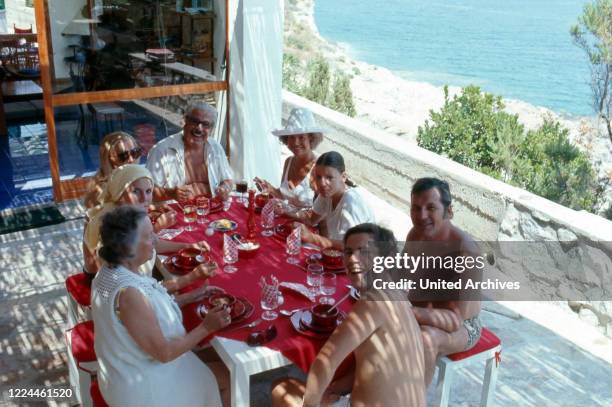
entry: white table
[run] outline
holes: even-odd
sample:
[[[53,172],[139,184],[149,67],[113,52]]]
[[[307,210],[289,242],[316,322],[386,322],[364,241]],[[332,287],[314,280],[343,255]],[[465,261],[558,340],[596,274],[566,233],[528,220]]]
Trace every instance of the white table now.
[[[160,67],[170,72],[174,75],[178,75],[182,77],[190,77],[200,81],[206,81],[215,82],[219,80],[216,77],[208,71],[203,69],[192,66],[179,62],[163,62],[163,59],[159,60],[154,60],[144,53],[136,52],[138,53],[130,53],[129,56],[145,64],[158,63]]]
[[[250,407],[250,377],[257,374],[293,364],[290,360],[284,357],[281,352],[263,346],[251,347],[244,342],[221,337],[214,337],[210,343],[230,372],[231,404],[232,407]],[[156,264],[165,279],[171,279],[175,277],[163,267],[163,262],[166,256],[162,255],[157,256]]]
[[[200,68],[195,67],[178,62],[174,62],[172,63],[162,63],[161,66],[165,68],[174,73],[177,73],[185,76],[189,76],[206,81],[217,81],[217,78],[208,71]]]
[[[246,407],[250,406],[250,376],[267,371],[290,365],[292,362],[283,356],[281,352],[268,348],[264,346],[252,347],[243,342],[231,339],[220,337],[216,337],[211,340],[211,344],[229,370],[230,372],[231,394],[231,407]]]

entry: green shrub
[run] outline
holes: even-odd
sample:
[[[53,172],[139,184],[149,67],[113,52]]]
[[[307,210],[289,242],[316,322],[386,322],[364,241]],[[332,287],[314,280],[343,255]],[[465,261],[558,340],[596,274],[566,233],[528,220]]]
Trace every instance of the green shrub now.
[[[322,56],[318,55],[309,63],[307,68],[308,76],[306,87],[304,88],[302,92],[305,98],[320,104],[325,105],[328,98],[331,79],[330,68],[328,63]]]
[[[298,73],[300,66],[298,59],[293,54],[283,53],[283,59],[282,78],[283,88],[295,93],[299,93],[300,89],[298,78]]]
[[[442,110],[438,112],[430,111],[430,119],[425,122],[424,126],[418,128],[417,142],[421,146],[467,166],[489,174],[494,174],[499,178],[500,170],[500,159],[493,154],[500,138],[507,141],[515,140],[518,135],[522,134],[523,128],[518,122],[517,115],[510,115],[502,111],[504,106],[501,97],[481,92],[477,86],[469,86],[451,100],[448,93],[448,87],[444,88],[445,101]],[[503,131],[505,135],[499,135]]]
[[[331,97],[328,106],[332,109],[345,114],[351,117],[355,117],[356,113],[350,86],[350,78],[346,75],[337,71],[335,75],[334,80]]]
[[[597,186],[594,172],[587,156],[569,141],[567,129],[561,127],[560,123],[546,118],[541,126],[536,130],[527,132],[521,153],[521,157],[526,157],[526,162],[531,165],[525,165],[523,169],[513,180],[517,184],[534,193],[568,207],[576,209],[592,209],[595,202],[595,191]]]
[[[537,130],[525,132],[516,115],[510,115],[502,110],[504,106],[501,97],[481,92],[477,86],[468,86],[451,99],[445,86],[445,103],[439,112],[430,111],[430,118],[418,130],[417,141],[420,146],[454,160],[469,167],[504,181],[521,187],[546,198],[572,208],[592,210],[595,203],[596,177],[586,154],[570,143],[567,130],[557,122],[547,118]]]
[[[286,51],[283,56],[283,88],[315,102],[352,117],[356,116],[356,111],[352,93],[350,86],[350,76],[335,70],[332,83],[331,71],[330,66],[326,59],[319,54],[307,65],[305,78],[301,79],[300,74],[303,68],[298,57]],[[306,82],[302,87],[301,82]]]

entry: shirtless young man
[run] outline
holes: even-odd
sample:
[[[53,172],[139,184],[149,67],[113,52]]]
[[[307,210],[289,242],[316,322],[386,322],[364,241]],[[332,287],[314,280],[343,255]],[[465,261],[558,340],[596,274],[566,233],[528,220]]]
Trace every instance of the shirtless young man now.
[[[452,224],[453,211],[451,203],[452,199],[448,183],[435,178],[421,178],[415,182],[411,192],[411,219],[414,224],[407,237],[404,252],[413,255],[444,255],[438,250],[451,248],[453,256],[479,256],[479,250],[472,237]],[[426,386],[432,381],[436,360],[440,356],[466,350],[474,346],[480,337],[482,324],[479,317],[480,301],[465,301],[460,298],[455,301],[413,301],[413,311],[422,331],[426,371],[425,380]],[[450,272],[456,276],[455,271]]]
[[[157,143],[148,154],[147,167],[153,176],[155,184],[155,200],[175,199],[181,201],[190,199],[197,195],[204,194],[212,197],[219,196],[225,200],[231,191],[233,174],[222,147],[217,141],[210,138],[210,133],[214,129],[217,112],[212,106],[202,102],[196,102],[190,104],[185,111],[183,130]]]
[[[421,335],[405,293],[398,291],[378,291],[370,288],[366,293],[366,280],[372,272],[372,265],[374,256],[393,256],[397,251],[395,239],[392,232],[373,224],[366,223],[349,228],[344,238],[345,259],[352,284],[365,293],[355,305],[344,322],[336,329],[317,356],[310,369],[306,384],[295,379],[286,379],[276,384],[272,391],[273,406],[352,406],[357,407],[376,406],[381,407],[412,406],[425,406],[424,365]],[[347,376],[351,381],[341,379],[332,383],[335,371],[351,352],[355,357],[355,368],[353,374]],[[392,276],[386,272],[376,276],[390,282]],[[350,391],[350,396],[339,396]]]

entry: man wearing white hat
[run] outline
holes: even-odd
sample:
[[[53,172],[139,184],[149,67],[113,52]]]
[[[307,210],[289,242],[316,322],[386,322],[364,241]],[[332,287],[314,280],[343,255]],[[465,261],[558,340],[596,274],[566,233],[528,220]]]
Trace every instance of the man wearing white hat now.
[[[317,126],[311,110],[303,108],[296,108],[291,111],[284,129],[275,130],[271,133],[278,137],[282,143],[294,154],[285,161],[283,171],[281,183],[279,189],[273,186],[267,181],[255,177],[255,181],[262,191],[266,192],[279,199],[286,199],[293,205],[301,208],[313,206],[314,191],[312,187],[310,174],[317,157],[313,151],[322,141],[324,129]]]

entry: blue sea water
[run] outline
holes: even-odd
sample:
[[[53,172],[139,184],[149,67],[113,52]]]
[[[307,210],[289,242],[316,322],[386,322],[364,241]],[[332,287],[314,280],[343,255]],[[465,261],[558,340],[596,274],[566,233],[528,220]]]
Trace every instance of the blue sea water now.
[[[345,46],[352,58],[390,69],[403,78],[440,85],[464,86],[474,83],[487,91],[509,98],[518,99],[568,115],[592,115],[588,64],[584,52],[572,43],[569,30],[581,14],[585,0],[315,0],[315,22],[322,36],[328,40]]]

